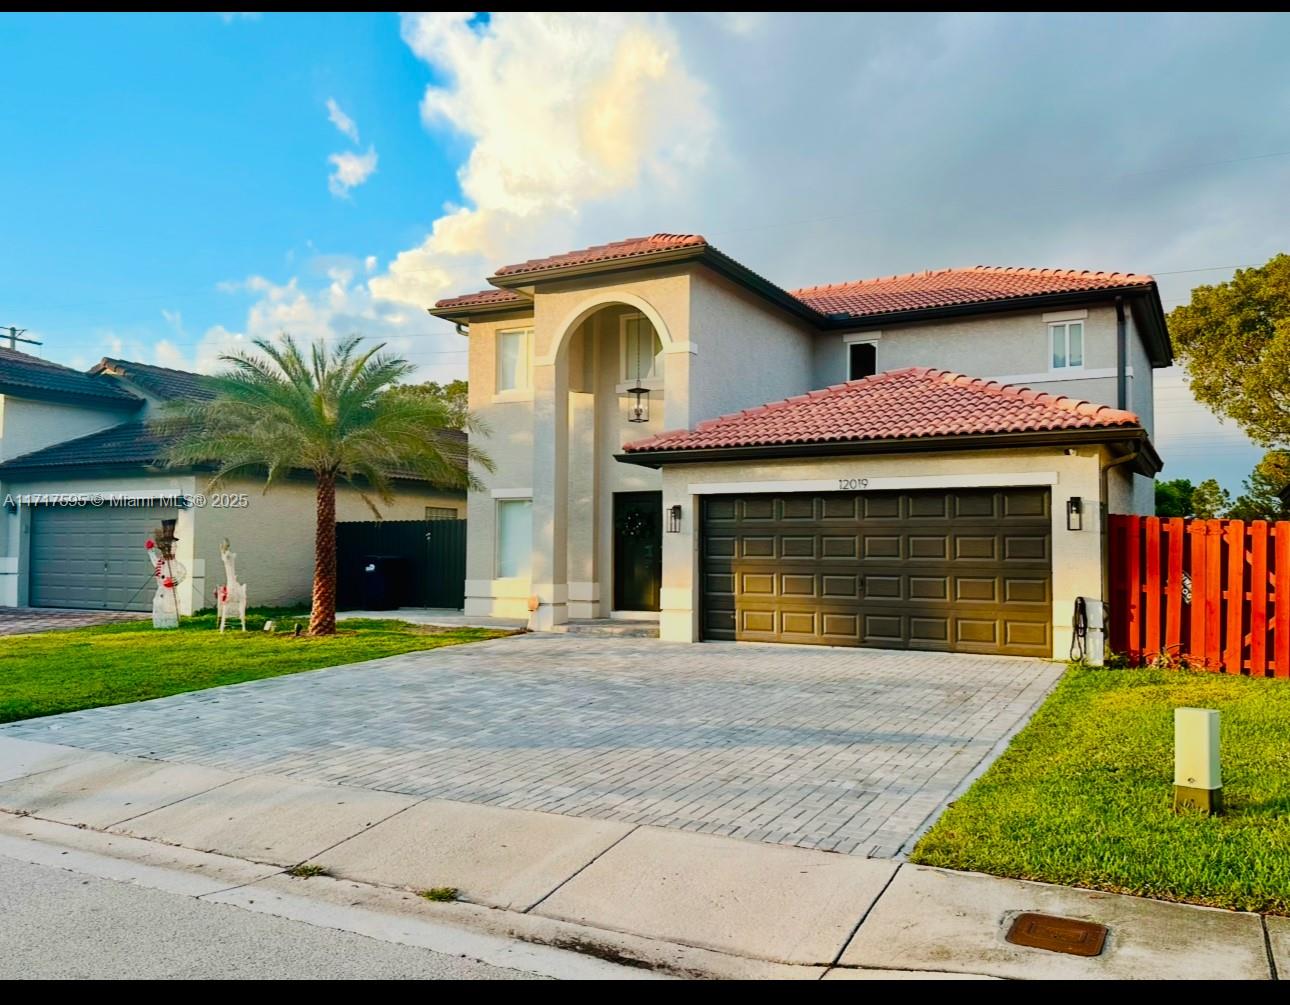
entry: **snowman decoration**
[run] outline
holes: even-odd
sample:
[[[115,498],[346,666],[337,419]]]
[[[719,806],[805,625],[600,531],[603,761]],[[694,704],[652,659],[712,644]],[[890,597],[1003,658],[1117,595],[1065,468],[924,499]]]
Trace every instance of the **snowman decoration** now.
[[[157,585],[153,603],[153,626],[159,629],[173,629],[178,627],[177,586],[187,578],[187,568],[174,558],[176,539],[174,533],[176,520],[162,520],[162,527],[155,532],[155,538],[146,541],[145,546]]]

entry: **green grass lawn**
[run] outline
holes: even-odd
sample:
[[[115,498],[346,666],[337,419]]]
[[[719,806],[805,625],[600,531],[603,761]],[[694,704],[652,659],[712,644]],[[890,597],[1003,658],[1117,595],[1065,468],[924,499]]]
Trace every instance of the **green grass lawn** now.
[[[28,635],[0,637],[0,722],[154,698],[171,694],[498,637],[508,632],[479,628],[438,629],[392,620],[345,620],[333,638],[293,637],[290,631],[297,620],[307,627],[308,615],[295,611],[261,609],[248,612],[248,633],[228,629],[222,636],[216,631],[213,613],[183,619],[179,630],[154,631],[150,620]],[[277,619],[279,631],[273,635],[262,630],[266,617]]]
[[[916,846],[911,860],[924,864],[1244,910],[1290,914],[1290,682],[1162,670],[1100,670],[1074,667],[999,760],[950,808]],[[1221,749],[1226,815],[1216,817],[1172,812],[1173,709],[1182,705],[1221,710]]]

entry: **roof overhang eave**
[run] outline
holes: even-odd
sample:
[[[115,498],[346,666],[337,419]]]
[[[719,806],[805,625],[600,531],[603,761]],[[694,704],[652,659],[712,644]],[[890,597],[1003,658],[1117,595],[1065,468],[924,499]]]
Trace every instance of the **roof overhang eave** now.
[[[668,449],[622,452],[616,455],[617,461],[657,469],[669,465],[840,456],[991,450],[1024,447],[1106,445],[1121,455],[1136,454],[1135,471],[1151,477],[1162,469],[1163,463],[1144,429],[1136,426],[991,434],[975,434],[850,441],[837,441],[714,448]]]

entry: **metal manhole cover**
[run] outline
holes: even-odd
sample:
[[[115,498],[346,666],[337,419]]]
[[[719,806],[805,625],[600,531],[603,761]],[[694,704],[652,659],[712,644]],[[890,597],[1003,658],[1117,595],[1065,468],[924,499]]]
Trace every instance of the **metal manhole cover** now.
[[[1084,957],[1093,957],[1101,954],[1108,930],[1106,926],[1095,923],[1035,913],[1022,913],[1015,919],[1006,936],[1007,941],[1014,944]]]

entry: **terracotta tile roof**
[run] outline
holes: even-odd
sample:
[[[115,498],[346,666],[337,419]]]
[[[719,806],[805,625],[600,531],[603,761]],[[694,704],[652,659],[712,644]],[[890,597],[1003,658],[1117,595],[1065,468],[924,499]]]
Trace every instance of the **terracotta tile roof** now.
[[[587,264],[599,263],[623,259],[634,259],[664,252],[693,247],[704,247],[708,243],[701,235],[660,233],[645,237],[632,238],[502,267],[495,272],[498,277],[511,276]]]
[[[16,350],[0,347],[0,393],[8,393],[18,397],[30,394],[38,397],[47,395],[63,398],[83,399],[128,407],[143,405],[143,399],[115,383],[107,384],[86,373]]]
[[[448,309],[460,307],[489,305],[512,302],[523,302],[529,299],[510,290],[500,289],[491,289],[439,300],[434,305],[436,309]]]
[[[1136,414],[1085,401],[929,368],[917,367],[891,371],[699,423],[693,430],[667,432],[624,445],[625,453],[719,448],[906,439],[960,435],[977,435],[1140,426]]]
[[[1144,286],[1155,282],[1151,276],[1126,273],[1063,269],[978,266],[969,268],[952,268],[790,290],[792,296],[823,314],[858,318],[877,314],[998,301],[1042,295]]]
[[[119,376],[131,381],[148,393],[162,400],[190,399],[209,400],[216,395],[215,382],[208,376],[192,372],[131,361],[106,357],[88,371],[92,375],[99,376],[105,374],[110,378]]]

